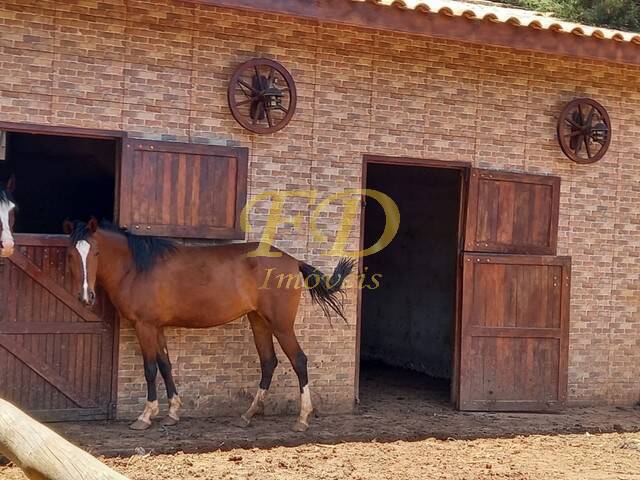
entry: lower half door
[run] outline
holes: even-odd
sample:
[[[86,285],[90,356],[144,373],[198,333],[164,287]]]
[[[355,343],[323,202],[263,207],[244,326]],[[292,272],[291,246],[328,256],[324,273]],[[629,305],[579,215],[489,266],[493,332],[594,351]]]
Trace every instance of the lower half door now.
[[[461,410],[492,411],[540,411],[561,409],[566,403],[569,318],[570,258],[550,256],[503,255],[466,253],[463,258],[463,291],[461,319],[460,390],[458,405]]]
[[[17,247],[14,256],[0,260],[0,396],[41,420],[48,421],[94,419],[105,419],[114,415],[114,342],[117,325],[115,311],[103,291],[97,291],[97,304],[91,311],[83,306],[72,291],[66,266],[66,247],[69,239],[59,236],[33,235],[16,235]]]

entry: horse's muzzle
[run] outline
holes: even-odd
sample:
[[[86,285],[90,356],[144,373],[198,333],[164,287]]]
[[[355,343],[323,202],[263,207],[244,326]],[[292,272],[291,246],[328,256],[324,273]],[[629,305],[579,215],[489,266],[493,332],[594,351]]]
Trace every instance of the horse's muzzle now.
[[[0,237],[0,257],[7,257],[11,256],[14,252],[15,245],[14,240],[11,234],[5,230],[1,230]]]
[[[96,301],[96,297],[95,292],[91,291],[89,291],[87,296],[85,297],[82,293],[78,294],[78,298],[80,302],[82,302],[85,306],[92,307],[95,305]]]

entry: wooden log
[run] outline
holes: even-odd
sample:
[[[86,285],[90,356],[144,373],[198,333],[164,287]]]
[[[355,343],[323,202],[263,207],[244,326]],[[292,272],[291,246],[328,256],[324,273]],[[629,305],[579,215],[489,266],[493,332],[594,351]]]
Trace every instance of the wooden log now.
[[[94,457],[66,440],[45,426],[35,420],[7,401],[0,399],[0,453],[8,458],[17,466],[22,469],[28,478],[34,480],[127,480],[126,477],[109,468]]]

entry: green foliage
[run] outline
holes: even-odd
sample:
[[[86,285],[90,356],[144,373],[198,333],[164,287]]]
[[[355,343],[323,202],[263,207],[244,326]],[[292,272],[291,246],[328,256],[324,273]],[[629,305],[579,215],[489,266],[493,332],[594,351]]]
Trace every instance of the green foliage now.
[[[570,21],[592,25],[636,32],[640,31],[640,0],[499,0],[503,3],[538,11],[553,12],[556,17]]]

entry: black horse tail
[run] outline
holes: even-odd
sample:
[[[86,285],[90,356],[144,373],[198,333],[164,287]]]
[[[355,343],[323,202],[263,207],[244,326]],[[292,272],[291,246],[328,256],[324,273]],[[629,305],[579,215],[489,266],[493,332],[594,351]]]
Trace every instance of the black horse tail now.
[[[332,311],[342,318],[346,323],[347,321],[343,311],[343,302],[344,292],[341,288],[343,283],[346,278],[352,271],[356,263],[354,259],[342,258],[338,263],[331,277],[327,276],[319,270],[309,264],[302,262],[299,263],[299,270],[303,275],[305,287],[309,292],[313,301],[321,307],[325,316],[330,319]]]

